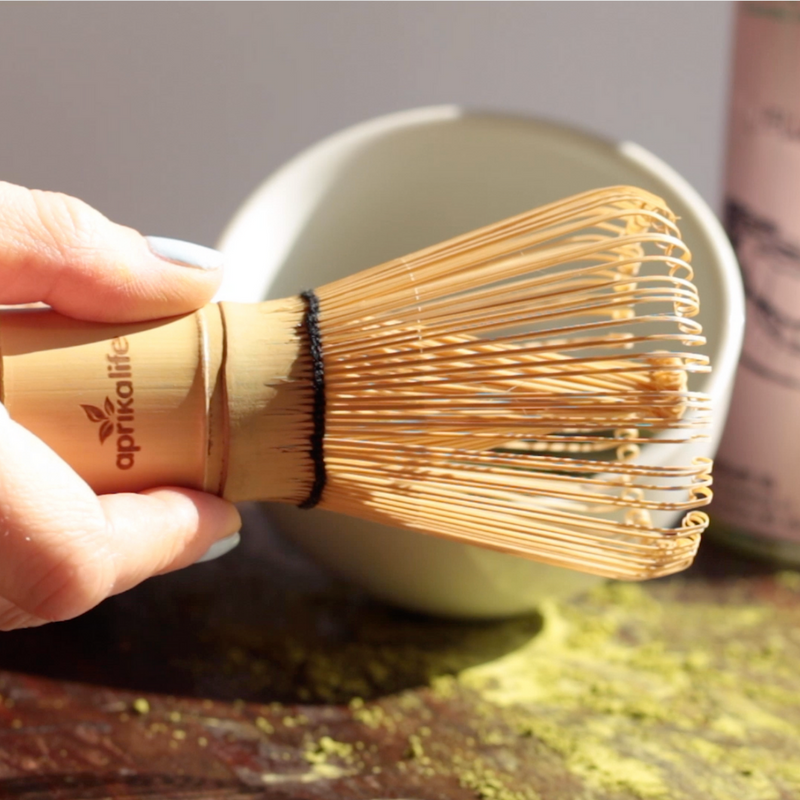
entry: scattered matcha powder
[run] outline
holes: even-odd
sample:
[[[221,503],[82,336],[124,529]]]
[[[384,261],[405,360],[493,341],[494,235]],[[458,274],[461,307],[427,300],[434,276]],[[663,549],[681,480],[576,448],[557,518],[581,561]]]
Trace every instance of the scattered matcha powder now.
[[[328,736],[323,736],[317,742],[309,744],[306,748],[303,754],[306,761],[313,764],[325,764],[331,757],[348,762],[352,762],[354,748],[352,744],[335,740]]]
[[[420,737],[412,734],[408,738],[408,747],[406,753],[407,758],[423,760],[425,757],[425,751]]]
[[[141,715],[145,715],[149,713],[150,707],[148,700],[144,698],[136,698],[132,703],[132,707],[135,712]]]
[[[269,735],[275,733],[275,727],[265,718],[261,716],[256,718],[255,723],[256,727],[264,733]]]
[[[394,768],[400,774],[455,780],[483,800],[551,800],[555,797],[635,799],[779,800],[800,795],[800,685],[796,666],[800,657],[800,628],[794,596],[800,591],[800,572],[779,573],[775,590],[782,594],[778,605],[758,598],[758,589],[726,590],[727,606],[708,601],[708,592],[696,593],[690,579],[658,582],[651,587],[609,582],[581,600],[543,605],[541,616],[490,624],[463,624],[392,615],[379,609],[352,622],[353,627],[335,643],[314,640],[246,637],[229,659],[248,671],[254,693],[265,686],[277,696],[323,703],[348,702],[353,722],[378,735],[383,760],[390,747],[397,747]],[[339,760],[360,771],[353,745],[326,737],[305,744],[304,759],[316,766]],[[255,723],[265,733],[275,733],[271,722]],[[452,717],[437,715],[439,708],[458,710]],[[277,716],[286,710],[276,705],[269,710]]]

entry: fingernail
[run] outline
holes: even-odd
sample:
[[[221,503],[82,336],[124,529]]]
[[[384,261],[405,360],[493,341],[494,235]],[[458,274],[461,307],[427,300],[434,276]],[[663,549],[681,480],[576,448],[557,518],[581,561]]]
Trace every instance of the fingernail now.
[[[146,236],[145,238],[152,252],[159,257],[176,264],[203,270],[216,270],[222,268],[224,259],[223,254],[214,249],[192,243],[170,238],[154,236]]]
[[[10,419],[10,415],[5,407],[1,402],[0,404],[0,419]]]
[[[239,543],[241,538],[239,531],[225,538],[217,541],[207,550],[205,554],[198,559],[195,563],[202,563],[216,559],[226,554],[235,548]]]

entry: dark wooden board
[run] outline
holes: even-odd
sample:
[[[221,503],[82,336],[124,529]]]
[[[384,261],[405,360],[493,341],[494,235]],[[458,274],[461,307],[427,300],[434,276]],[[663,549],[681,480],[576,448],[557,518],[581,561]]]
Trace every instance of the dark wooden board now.
[[[707,541],[697,564],[684,575],[643,585],[611,584],[574,601],[544,606],[540,615],[496,623],[466,624],[425,618],[387,608],[326,577],[268,531],[250,530],[241,549],[224,559],[151,581],[72,622],[0,636],[0,798],[370,798],[534,800],[664,798],[787,800],[800,797],[800,574],[750,562]]]

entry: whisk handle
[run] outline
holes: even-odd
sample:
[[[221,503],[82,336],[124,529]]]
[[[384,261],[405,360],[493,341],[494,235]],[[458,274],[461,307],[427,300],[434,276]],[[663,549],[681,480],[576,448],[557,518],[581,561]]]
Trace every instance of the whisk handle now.
[[[12,309],[0,311],[0,398],[13,418],[41,438],[74,468],[98,493],[133,491],[165,485],[178,485],[207,491],[234,499],[283,499],[303,460],[282,458],[286,434],[274,413],[265,413],[289,402],[283,388],[300,355],[296,321],[303,316],[300,301],[273,304],[211,304],[189,315],[153,321],[112,325],[73,320],[48,309]]]

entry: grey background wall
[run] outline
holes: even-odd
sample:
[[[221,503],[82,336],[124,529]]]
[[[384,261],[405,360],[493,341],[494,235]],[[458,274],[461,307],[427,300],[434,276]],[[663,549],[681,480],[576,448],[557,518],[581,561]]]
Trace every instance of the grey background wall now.
[[[145,231],[212,244],[239,203],[271,171],[301,149],[336,130],[372,116],[415,106],[445,103],[543,116],[642,144],[674,166],[716,207],[720,193],[733,6],[728,3],[503,3],[33,4],[0,3],[0,179],[79,195],[116,220]]]

